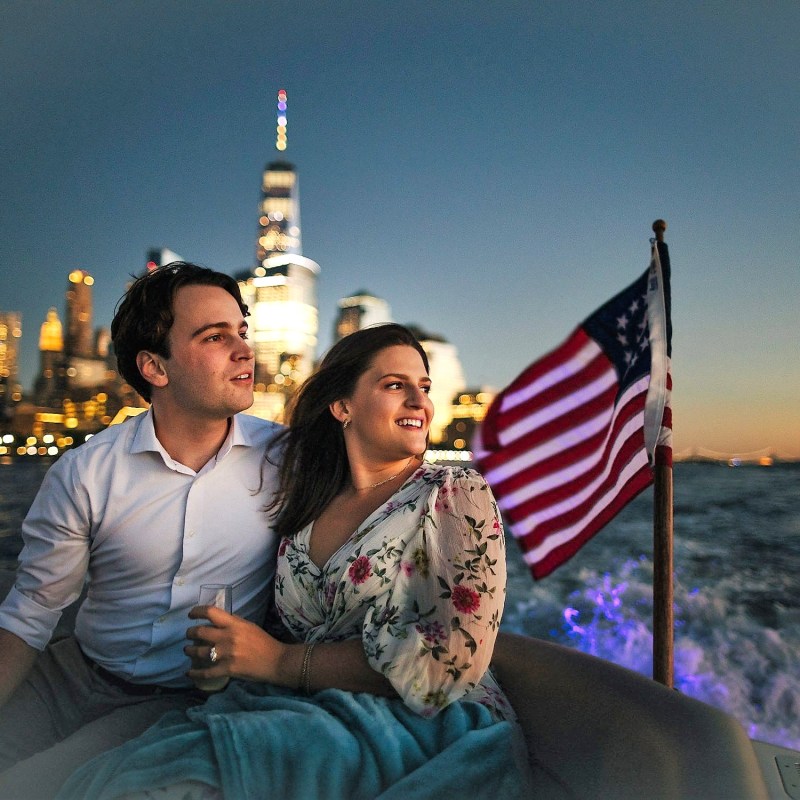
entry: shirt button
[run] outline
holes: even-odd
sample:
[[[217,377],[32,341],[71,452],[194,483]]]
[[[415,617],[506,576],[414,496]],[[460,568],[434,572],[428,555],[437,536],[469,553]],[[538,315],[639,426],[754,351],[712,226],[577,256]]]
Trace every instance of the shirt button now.
[[[177,578],[176,580],[176,584],[179,586],[183,586],[185,582],[186,581],[182,578]]]
[[[192,529],[187,532],[187,537],[190,538],[194,537],[195,533],[196,532]]]

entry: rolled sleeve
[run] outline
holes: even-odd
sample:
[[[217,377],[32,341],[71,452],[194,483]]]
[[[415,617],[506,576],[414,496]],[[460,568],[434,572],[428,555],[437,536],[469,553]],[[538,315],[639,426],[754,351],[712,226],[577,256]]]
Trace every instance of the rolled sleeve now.
[[[87,500],[74,469],[73,460],[68,452],[51,467],[22,526],[23,548],[19,557],[19,567],[14,585],[0,608],[0,627],[17,635],[34,648],[42,650],[50,639],[64,609],[78,598],[82,589],[89,559],[90,526]]]
[[[46,647],[61,616],[61,611],[46,608],[19,591],[16,587],[12,587],[3,604],[0,608],[0,627],[13,633],[22,639],[29,645],[40,651]]]

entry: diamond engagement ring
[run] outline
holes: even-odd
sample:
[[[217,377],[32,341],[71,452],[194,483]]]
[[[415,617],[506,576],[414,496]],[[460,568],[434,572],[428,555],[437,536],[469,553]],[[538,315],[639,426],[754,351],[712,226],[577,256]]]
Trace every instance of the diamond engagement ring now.
[[[212,646],[209,653],[209,658],[212,664],[216,662],[218,658],[218,654],[215,646]]]

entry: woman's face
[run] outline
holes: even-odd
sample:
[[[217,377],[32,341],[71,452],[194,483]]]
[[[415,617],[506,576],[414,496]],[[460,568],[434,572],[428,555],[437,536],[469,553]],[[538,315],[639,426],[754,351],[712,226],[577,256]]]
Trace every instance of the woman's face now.
[[[412,346],[396,345],[385,348],[376,354],[370,366],[359,378],[351,397],[340,402],[339,410],[351,421],[345,433],[348,447],[355,447],[360,455],[377,461],[392,461],[424,453],[427,445],[427,436],[434,408],[428,394],[431,382],[420,355]]]

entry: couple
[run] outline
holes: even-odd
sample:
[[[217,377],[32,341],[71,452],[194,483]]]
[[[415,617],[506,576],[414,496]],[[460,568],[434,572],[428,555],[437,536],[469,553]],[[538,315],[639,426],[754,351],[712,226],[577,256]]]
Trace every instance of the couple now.
[[[523,789],[519,736],[510,708],[488,670],[506,591],[503,532],[491,491],[474,472],[422,464],[432,410],[426,354],[406,329],[393,324],[357,332],[335,345],[295,398],[287,430],[239,413],[252,403],[253,354],[246,340],[246,311],[234,280],[209,270],[180,263],[159,269],[133,284],[115,316],[112,333],[122,375],[152,404],[149,411],[62,457],[50,471],[24,524],[25,546],[16,583],[0,610],[0,689],[7,699],[0,723],[0,797],[52,796],[77,765],[101,753],[64,785],[62,797],[162,796],[191,797],[424,797],[458,788],[512,797]],[[195,605],[200,583],[234,583],[235,615]],[[88,591],[71,638],[46,646],[61,610],[78,596],[88,571]],[[259,627],[274,580],[275,604],[293,642],[279,641]],[[226,690],[203,701],[190,682],[215,677],[238,678]]]

